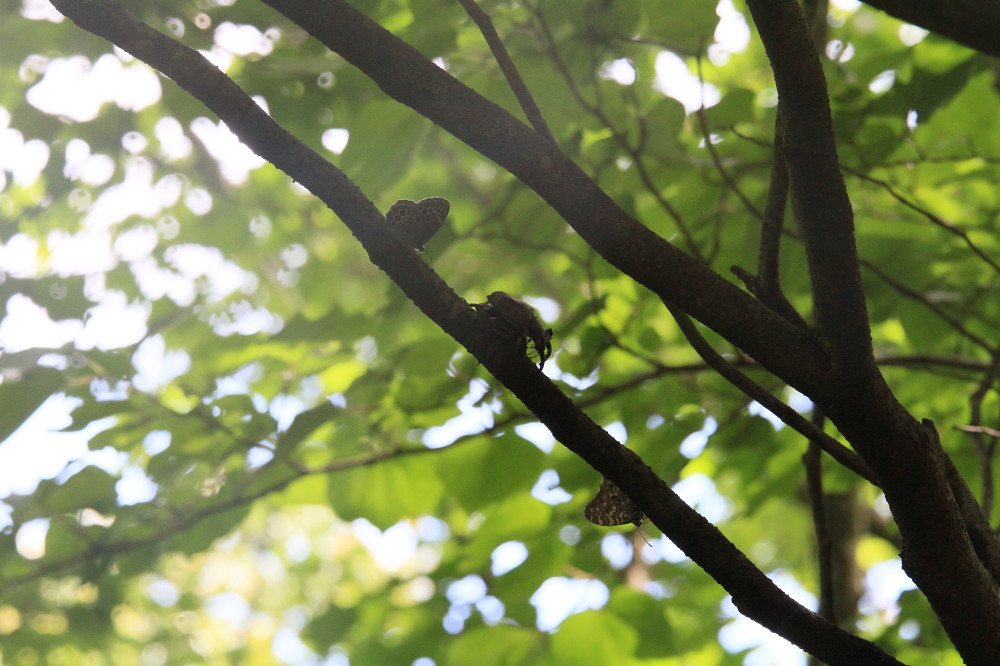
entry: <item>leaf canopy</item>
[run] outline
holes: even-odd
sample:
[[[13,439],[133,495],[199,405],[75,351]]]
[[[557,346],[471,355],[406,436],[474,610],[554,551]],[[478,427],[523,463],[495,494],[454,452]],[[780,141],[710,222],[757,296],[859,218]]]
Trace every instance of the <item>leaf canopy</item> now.
[[[319,663],[394,664],[738,664],[766,631],[727,640],[736,623],[720,587],[648,522],[631,541],[583,520],[583,510],[602,476],[551,437],[518,399],[406,298],[323,203],[246,148],[199,101],[140,62],[33,2],[1,10],[0,140],[13,160],[0,160],[0,295],[7,309],[0,326],[0,439],[16,440],[48,399],[72,405],[64,436],[86,437],[91,453],[25,494],[10,494],[0,542],[0,653],[5,663]],[[121,3],[143,22],[207,55],[293,135],[343,170],[381,212],[400,199],[447,198],[452,210],[422,257],[469,304],[499,289],[527,300],[555,332],[545,375],[715,524],[765,573],[787,575],[815,600],[820,595],[816,549],[802,461],[808,442],[702,362],[659,297],[604,259],[539,196],[497,164],[381,90],[373,81],[262,2]],[[996,184],[1000,178],[1000,103],[992,60],[934,34],[905,43],[900,22],[865,6],[850,11],[833,6],[823,56],[841,165],[850,195],[875,356],[892,392],[909,413],[936,422],[945,449],[989,516],[996,502],[991,473],[996,436],[956,431],[969,423],[996,428],[1000,260]],[[772,69],[755,34],[744,48],[720,37],[753,23],[742,4],[570,1],[482,2],[560,147],[626,212],[736,285],[730,266],[755,270],[771,174],[776,108]],[[852,630],[905,663],[959,663],[924,596],[878,579],[897,565],[900,537],[878,489],[827,459],[822,470],[825,491],[850,500],[858,567],[870,593]],[[433,0],[365,1],[355,6],[467,86],[520,118],[525,116],[478,28],[458,4]],[[812,322],[813,290],[798,228],[789,209],[780,251],[781,286],[790,305]],[[810,403],[711,329],[699,328],[713,348],[764,388],[809,415]],[[538,595],[548,581],[591,581],[609,593],[606,603],[575,602]],[[567,617],[553,633],[536,628],[540,615],[565,605]],[[771,664],[798,657],[771,651]]]

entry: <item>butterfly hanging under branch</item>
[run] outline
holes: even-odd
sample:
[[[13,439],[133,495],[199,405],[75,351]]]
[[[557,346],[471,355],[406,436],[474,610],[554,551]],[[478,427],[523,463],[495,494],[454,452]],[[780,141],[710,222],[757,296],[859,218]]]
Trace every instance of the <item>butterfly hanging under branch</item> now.
[[[608,479],[604,478],[601,483],[598,493],[587,505],[584,512],[585,519],[599,526],[616,526],[632,523],[638,528],[646,517],[643,513],[627,495]]]
[[[440,197],[432,197],[416,202],[405,199],[399,200],[390,207],[386,213],[386,220],[392,233],[402,242],[409,247],[420,251],[424,251],[424,245],[439,230],[448,214],[450,209],[449,201]]]

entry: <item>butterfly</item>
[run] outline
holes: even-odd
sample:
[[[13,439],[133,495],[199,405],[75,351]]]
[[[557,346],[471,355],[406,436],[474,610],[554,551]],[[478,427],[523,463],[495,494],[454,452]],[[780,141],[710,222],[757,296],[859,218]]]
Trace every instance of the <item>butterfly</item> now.
[[[445,198],[433,197],[416,202],[404,199],[399,200],[390,207],[386,213],[386,219],[392,233],[407,246],[420,251],[424,250],[424,245],[441,227],[450,209],[450,204]]]
[[[612,482],[605,477],[601,483],[598,493],[586,506],[584,515],[587,520],[599,526],[616,526],[631,523],[639,527],[646,516],[627,495],[623,492]]]

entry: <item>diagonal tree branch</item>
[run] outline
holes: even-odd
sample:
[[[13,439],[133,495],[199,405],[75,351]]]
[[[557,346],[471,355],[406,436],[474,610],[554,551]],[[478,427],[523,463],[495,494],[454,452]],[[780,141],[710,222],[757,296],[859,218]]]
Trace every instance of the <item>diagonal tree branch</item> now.
[[[961,239],[968,249],[990,268],[995,273],[1000,274],[1000,264],[986,253],[960,226],[946,221],[926,208],[899,193],[889,182],[875,178],[861,171],[847,167],[842,167],[844,172],[862,180],[871,183],[880,187],[903,206],[915,212],[936,226]]]
[[[692,322],[684,313],[668,302],[666,306],[675,319],[683,334],[702,359],[724,378],[749,397],[755,400],[777,416],[785,423],[804,436],[814,445],[825,452],[841,464],[876,486],[878,482],[866,463],[858,455],[824,432],[814,424],[741,372],[711,347]]]
[[[479,7],[475,0],[458,0],[471,19],[476,23],[516,97],[525,115],[535,130],[554,142],[554,138],[532,96],[498,34],[488,14]]]
[[[742,290],[627,215],[562,151],[498,106],[462,84],[343,0],[327,0],[305,3],[292,0],[264,0],[269,4],[369,76],[387,95],[412,108],[503,167],[536,192],[612,265],[720,334],[770,370],[808,396],[822,390],[828,368],[821,347],[804,331],[798,329]]]
[[[81,27],[105,38],[166,74],[213,110],[242,141],[313,192],[340,216],[366,249],[373,262],[388,274],[420,309],[477,357],[488,370],[532,410],[563,444],[625,489],[658,527],[729,591],[740,611],[831,664],[899,664],[875,645],[840,630],[792,600],[746,558],[721,532],[689,507],[630,450],[622,446],[582,412],[515,347],[495,344],[488,321],[478,316],[413,252],[391,237],[381,216],[346,176],[284,130],[261,110],[239,87],[196,52],[160,34],[108,0],[55,0],[55,5]]]
[[[996,352],[994,346],[989,341],[969,330],[962,321],[949,313],[943,308],[916,290],[897,280],[874,263],[866,260],[862,262],[865,268],[876,275],[904,297],[921,304],[944,322],[961,336],[993,356]]]
[[[988,55],[1000,56],[1000,40],[996,39],[1000,31],[1000,4],[992,0],[964,0],[949,2],[939,2],[935,0],[865,0],[866,4],[901,20],[918,26],[951,39],[959,43]]]

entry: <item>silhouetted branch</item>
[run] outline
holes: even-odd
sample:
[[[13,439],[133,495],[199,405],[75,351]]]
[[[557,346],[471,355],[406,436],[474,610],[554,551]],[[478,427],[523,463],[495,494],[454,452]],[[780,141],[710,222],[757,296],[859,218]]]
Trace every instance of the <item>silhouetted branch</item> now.
[[[719,374],[749,397],[757,401],[781,420],[815,444],[840,463],[874,485],[878,485],[876,478],[865,462],[855,453],[817,427],[807,419],[738,370],[712,348],[685,314],[673,305],[666,304],[681,330],[691,345],[707,363]]]
[[[930,0],[864,0],[867,4],[903,21],[923,28],[954,40],[959,43],[989,55],[1000,56],[1000,40],[996,39],[1000,31],[1000,5],[992,0],[964,0],[958,5]]]
[[[476,23],[516,97],[525,115],[536,131],[545,136],[553,142],[555,141],[547,125],[530,92],[525,84],[497,32],[489,16],[476,4],[475,0],[458,0],[472,20]]]
[[[899,664],[875,645],[846,633],[796,603],[745,557],[717,528],[685,504],[635,453],[622,446],[582,412],[514,346],[498,344],[488,320],[479,316],[413,252],[392,237],[382,216],[346,176],[284,130],[227,77],[195,51],[153,30],[108,0],[55,0],[54,4],[80,26],[106,38],[167,75],[214,111],[245,144],[310,190],[336,212],[355,235],[373,260],[427,316],[474,354],[491,373],[538,416],[558,440],[623,489],[670,538],[731,594],[738,610],[832,664]],[[522,177],[546,190],[547,200],[617,263],[635,263],[642,282],[681,279],[681,285],[691,277],[675,270],[695,270],[720,291],[709,300],[735,298],[747,311],[738,326],[746,328],[749,320],[761,319],[751,339],[772,327],[777,337],[792,337],[804,352],[814,351],[801,334],[740,291],[627,217],[548,141],[468,91],[418,53],[342,2],[272,0],[268,2],[326,42],[332,41],[347,58],[411,104],[425,106],[455,90],[474,102],[471,107],[453,101],[434,107],[441,121],[454,127],[471,144],[482,144],[481,124],[494,121],[487,136],[490,152],[498,153],[503,162],[516,162]],[[691,304],[739,337],[745,334],[703,305]],[[674,254],[683,265],[673,268],[647,254],[663,260],[662,253]],[[810,356],[807,352],[793,374],[805,374]],[[437,77],[445,88],[424,86],[424,77]],[[546,181],[567,192],[549,191],[540,182]],[[522,161],[543,155],[549,159],[537,164]],[[614,227],[627,233],[618,239]]]

